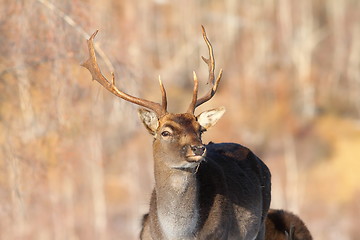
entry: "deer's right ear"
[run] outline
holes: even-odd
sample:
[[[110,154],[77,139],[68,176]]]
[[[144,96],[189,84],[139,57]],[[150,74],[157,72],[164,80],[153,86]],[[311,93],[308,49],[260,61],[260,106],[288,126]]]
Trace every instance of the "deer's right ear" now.
[[[156,114],[152,111],[142,108],[141,107],[138,111],[139,116],[141,120],[147,129],[150,133],[150,134],[155,135],[157,129],[159,125],[159,122]]]

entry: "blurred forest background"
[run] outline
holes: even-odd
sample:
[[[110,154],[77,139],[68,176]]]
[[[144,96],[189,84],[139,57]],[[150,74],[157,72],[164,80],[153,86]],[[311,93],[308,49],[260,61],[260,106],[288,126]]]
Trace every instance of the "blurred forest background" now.
[[[0,0],[0,239],[138,239],[142,215],[147,211],[153,183],[152,156],[152,139],[138,120],[136,106],[116,98],[101,87],[80,64],[87,58],[86,38],[97,29],[101,30],[95,40],[99,54],[98,59],[104,74],[109,77],[111,71],[115,71],[118,86],[131,94],[155,101],[161,100],[157,80],[159,73],[168,91],[170,112],[185,111],[191,97],[193,69],[199,74],[201,92],[207,91],[207,67],[199,56],[207,56],[207,49],[201,34],[201,24],[206,27],[209,39],[213,44],[217,66],[216,72],[223,67],[224,73],[217,96],[198,111],[223,105],[228,110],[219,123],[204,136],[204,142],[237,142],[250,148],[265,161],[272,171],[272,207],[286,209],[300,215],[316,240],[360,240],[360,0],[257,0],[253,1],[227,0],[172,1],[166,0]]]

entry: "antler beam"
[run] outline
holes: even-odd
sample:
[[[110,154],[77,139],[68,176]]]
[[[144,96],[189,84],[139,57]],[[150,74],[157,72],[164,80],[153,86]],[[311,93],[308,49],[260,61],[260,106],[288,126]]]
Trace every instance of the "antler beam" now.
[[[95,53],[93,40],[98,32],[99,31],[95,31],[92,35],[87,41],[89,53],[89,58],[81,65],[88,69],[92,76],[92,79],[98,82],[106,89],[110,92],[119,97],[127,101],[131,102],[149,109],[155,112],[158,118],[167,113],[167,109],[166,91],[160,79],[159,81],[162,94],[162,104],[157,103],[143,99],[138,98],[130,95],[118,89],[115,84],[115,77],[112,72],[112,82],[110,82],[103,76],[99,67],[97,63]]]

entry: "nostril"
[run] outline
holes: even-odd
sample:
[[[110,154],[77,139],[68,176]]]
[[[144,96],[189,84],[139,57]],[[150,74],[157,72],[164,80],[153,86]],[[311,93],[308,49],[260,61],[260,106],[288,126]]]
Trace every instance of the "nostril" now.
[[[191,149],[195,155],[199,156],[203,155],[205,151],[205,147],[201,145],[202,146],[191,146]]]
[[[203,146],[199,146],[198,150],[202,152],[200,153],[204,153],[205,149],[205,147]]]

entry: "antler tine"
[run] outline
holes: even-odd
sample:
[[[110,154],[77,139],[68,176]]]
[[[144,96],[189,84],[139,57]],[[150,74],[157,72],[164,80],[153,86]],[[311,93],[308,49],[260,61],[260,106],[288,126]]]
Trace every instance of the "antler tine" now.
[[[203,61],[208,65],[209,69],[209,74],[208,81],[212,86],[212,87],[208,93],[201,98],[196,100],[195,99],[196,102],[194,104],[194,98],[196,99],[197,95],[197,90],[196,93],[196,98],[195,95],[195,85],[194,87],[193,100],[190,105],[188,112],[190,112],[194,113],[195,109],[195,108],[208,101],[214,96],[217,90],[220,80],[222,76],[222,69],[220,69],[218,77],[217,77],[215,82],[214,83],[215,77],[214,73],[215,67],[215,62],[212,45],[207,37],[206,32],[204,26],[200,26],[202,27],[202,31],[203,37],[208,48],[209,53],[209,57],[208,59],[202,56]],[[194,85],[195,83],[195,76],[197,75],[194,75]],[[197,83],[197,78],[196,80],[196,85]]]
[[[98,32],[97,29],[87,41],[89,53],[89,58],[81,65],[88,69],[92,76],[92,79],[98,82],[106,89],[110,92],[119,97],[127,101],[131,102],[149,109],[154,111],[159,118],[166,113],[166,93],[164,88],[162,84],[160,83],[162,94],[162,101],[163,105],[150,101],[132,96],[118,89],[115,84],[115,78],[113,72],[112,75],[113,75],[112,82],[110,82],[103,76],[99,67],[97,63],[95,53],[93,40]]]
[[[191,102],[187,112],[190,113],[194,113],[194,111],[196,107],[197,100],[198,88],[198,81],[197,76],[194,70],[193,72],[194,86],[193,91],[193,95],[192,102]]]
[[[197,100],[196,105],[195,103],[195,108],[208,101],[214,96],[217,90],[220,80],[222,76],[223,71],[224,70],[220,69],[219,74],[215,82],[215,83],[208,93],[201,98]]]
[[[162,95],[162,107],[166,113],[167,110],[167,98],[165,89],[160,77],[160,74],[159,77],[159,82]]]
[[[214,76],[215,62],[214,58],[213,49],[211,44],[207,37],[205,29],[203,25],[201,25],[202,29],[202,31],[203,37],[205,41],[208,48],[209,53],[209,57],[207,60],[205,57],[201,56],[201,57],[206,64],[207,64],[209,68],[209,72],[208,83],[214,84]]]

